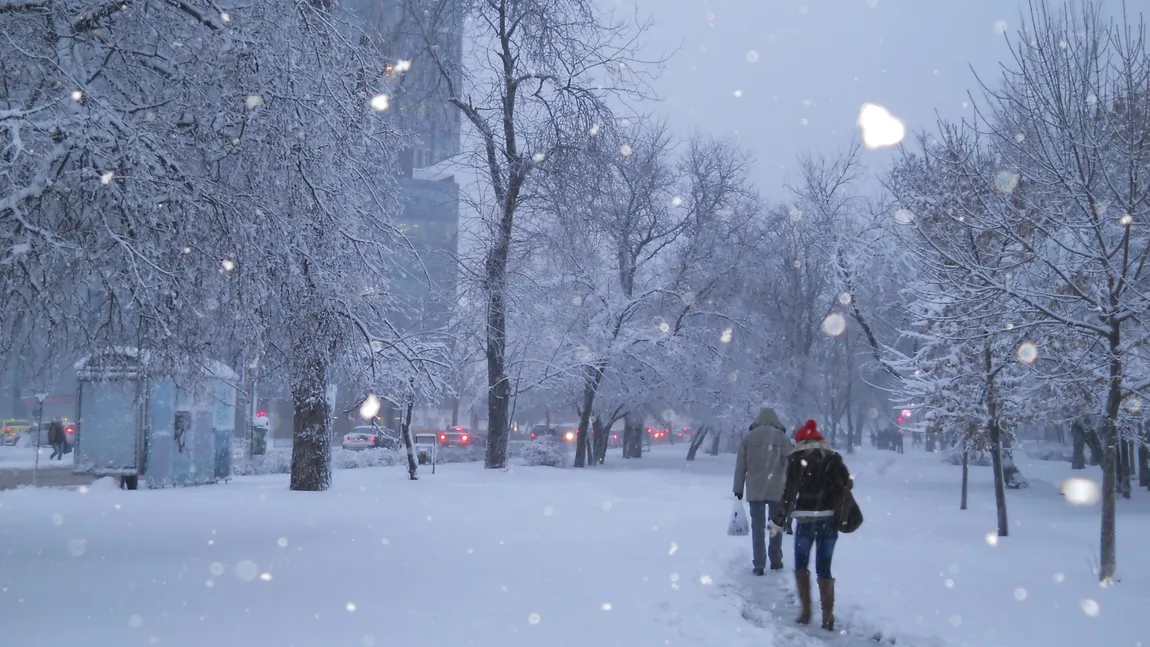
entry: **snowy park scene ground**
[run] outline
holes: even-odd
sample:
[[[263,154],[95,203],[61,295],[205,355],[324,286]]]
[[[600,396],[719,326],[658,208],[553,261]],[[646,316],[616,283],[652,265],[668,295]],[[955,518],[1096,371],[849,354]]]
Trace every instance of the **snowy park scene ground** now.
[[[1150,565],[1133,540],[1120,547],[1120,582],[1102,589],[1094,573],[1097,508],[1069,505],[1058,489],[1071,472],[1063,464],[1021,461],[1033,487],[1011,495],[1011,536],[987,543],[995,522],[988,468],[973,468],[969,510],[958,511],[958,468],[940,463],[936,454],[880,452],[867,448],[848,458],[867,522],[856,534],[841,537],[834,563],[843,635],[796,629],[789,571],[752,578],[748,540],[726,536],[732,456],[702,456],[688,464],[679,448],[664,448],[635,461],[613,461],[600,473],[525,466],[490,472],[473,463],[447,465],[413,483],[397,467],[338,471],[328,492],[302,495],[285,491],[282,476],[241,477],[223,486],[129,493],[100,482],[85,490],[19,490],[0,493],[0,596],[6,644],[229,645],[644,645],[874,645],[1013,647],[1024,645],[1138,645],[1144,627],[1136,620],[1150,602]],[[1123,503],[1119,532],[1132,539],[1150,533],[1150,497]]]

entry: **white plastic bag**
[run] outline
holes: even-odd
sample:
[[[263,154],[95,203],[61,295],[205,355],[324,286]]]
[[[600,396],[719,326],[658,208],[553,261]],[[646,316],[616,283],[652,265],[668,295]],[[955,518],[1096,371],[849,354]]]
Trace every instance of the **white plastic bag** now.
[[[750,532],[750,527],[745,508],[743,504],[740,500],[734,500],[727,534],[730,536],[747,536]]]

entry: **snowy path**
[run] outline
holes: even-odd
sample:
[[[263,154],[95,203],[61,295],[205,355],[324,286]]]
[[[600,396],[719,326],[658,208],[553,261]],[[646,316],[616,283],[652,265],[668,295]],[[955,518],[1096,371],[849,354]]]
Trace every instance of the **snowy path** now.
[[[677,447],[587,470],[520,468],[491,473],[474,464],[447,465],[411,484],[398,467],[339,471],[328,493],[289,493],[284,476],[239,478],[226,485],[129,493],[100,482],[87,491],[50,489],[0,491],[0,644],[24,646],[90,644],[240,647],[371,647],[375,645],[513,647],[608,645],[670,647],[819,647],[1018,647],[1091,644],[1136,646],[1141,634],[1133,620],[1150,607],[1150,563],[1132,538],[1150,533],[1150,495],[1120,503],[1120,584],[1101,590],[1088,567],[1097,532],[1097,509],[1071,507],[1057,492],[1064,466],[1022,464],[1035,487],[1010,494],[1012,537],[991,543],[984,539],[994,520],[988,470],[972,471],[971,510],[957,511],[957,470],[921,453],[864,452],[848,459],[867,521],[859,532],[841,539],[835,557],[841,635],[797,627],[789,572],[751,577],[747,539],[725,537],[732,461],[730,455],[683,462],[685,448]],[[790,566],[790,541],[783,554]]]

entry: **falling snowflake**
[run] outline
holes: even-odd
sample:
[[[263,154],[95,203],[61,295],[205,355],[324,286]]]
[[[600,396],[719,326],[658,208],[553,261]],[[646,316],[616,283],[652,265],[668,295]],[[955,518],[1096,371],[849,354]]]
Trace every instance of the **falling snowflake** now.
[[[844,291],[839,294],[837,298],[840,305],[845,306],[849,306],[852,302],[853,297],[851,293]]]
[[[899,120],[892,116],[886,108],[872,103],[864,103],[860,110],[857,123],[862,132],[863,141],[867,148],[874,149],[890,147],[899,144],[905,136],[905,125]]]
[[[1118,223],[1122,226],[1127,227],[1131,225],[1133,221],[1132,215],[1128,213],[1124,213],[1118,220]]]
[[[675,542],[671,542],[670,547],[668,553],[668,555],[674,555],[678,550],[678,544]]]
[[[248,96],[245,101],[245,105],[248,110],[253,110],[265,105],[262,96],[257,94],[253,94]]]
[[[1097,483],[1090,479],[1086,478],[1073,477],[1065,480],[1061,486],[1061,492],[1069,504],[1080,506],[1086,506],[1096,504],[1101,498],[1101,491]]]
[[[234,261],[230,259],[224,259],[221,263],[222,270],[226,272],[230,272],[234,270],[236,266]]]
[[[1020,587],[1014,589],[1013,594],[1015,600],[1020,602],[1026,600],[1028,596],[1027,589]]]
[[[79,90],[75,90],[70,93],[71,100],[75,102],[80,102],[84,100],[85,95],[83,91]]]
[[[223,23],[228,24],[231,22],[231,15],[225,12],[220,14],[220,18]]]
[[[394,70],[399,73],[406,73],[412,69],[412,60],[400,59],[395,63]]]
[[[912,225],[915,219],[914,215],[910,210],[903,208],[898,208],[893,211],[892,216],[895,223],[899,225]]]
[[[128,624],[132,629],[140,628],[143,624],[143,618],[137,614],[132,614],[128,619]]]
[[[998,545],[998,536],[996,532],[990,532],[985,535],[985,541],[988,546],[994,547]]]
[[[734,90],[733,93],[734,98],[738,99],[743,97],[744,93],[742,90]]]
[[[103,185],[107,185],[111,184],[115,177],[114,172],[110,171],[103,172],[100,177],[100,180]]]
[[[610,602],[606,602],[602,604],[600,608],[604,611],[611,611],[613,607],[613,606]]]
[[[369,420],[375,417],[379,412],[382,404],[380,398],[374,394],[369,394],[362,403],[359,409],[360,416],[365,420]]]
[[[754,63],[758,62],[759,58],[760,58],[758,52],[754,51],[755,50],[751,50],[746,53],[746,59],[748,63]]]
[[[708,575],[702,575],[699,580],[701,584],[705,585],[709,585],[713,582],[712,578]]]
[[[599,134],[601,128],[599,124],[594,124],[589,128],[589,133],[591,136],[595,136]]]
[[[629,157],[633,155],[633,150],[631,145],[625,143],[620,146],[620,154],[624,157]]]
[[[534,154],[532,159],[536,163],[543,163],[546,159],[546,154],[541,152]]]
[[[274,578],[270,572],[265,572],[261,574],[260,573],[259,579],[262,581],[270,581]]]
[[[674,196],[671,200],[671,204],[673,207],[677,207],[681,206],[683,202],[682,198],[678,196]]]
[[[733,335],[733,328],[726,328],[721,332],[720,339],[720,343],[730,343],[732,339]]]
[[[994,22],[993,27],[995,32],[999,34],[1006,34],[1010,25],[1004,20],[1001,19]]]
[[[1098,97],[1092,93],[1087,96],[1085,100],[1088,105],[1093,106],[1098,103]]]
[[[74,557],[80,557],[85,554],[87,546],[86,540],[78,539],[71,539],[66,546],[69,554]]]
[[[378,112],[382,112],[388,110],[390,106],[390,95],[383,93],[375,95],[371,100],[370,105],[372,109]]]
[[[832,312],[825,317],[821,326],[825,335],[832,337],[837,337],[843,334],[846,329],[846,321],[842,314],[836,312]]]
[[[1089,617],[1098,617],[1100,613],[1100,606],[1098,602],[1089,598],[1085,598],[1080,601],[1080,607],[1085,614]]]
[[[996,175],[994,181],[995,189],[1002,194],[1010,194],[1017,188],[1019,181],[1019,176],[1016,172],[1009,170],[1000,170]]]
[[[237,563],[233,569],[237,577],[243,581],[251,581],[257,578],[259,572],[256,564],[249,560],[244,560]]]
[[[1017,354],[1018,360],[1024,364],[1030,365],[1035,363],[1038,357],[1038,350],[1035,344],[1028,342],[1024,342],[1018,347]]]
[[[1014,142],[1019,144],[1023,143],[1025,139],[1025,135],[1022,133],[1016,133],[1013,138]]]
[[[794,259],[791,264],[791,267],[796,270],[801,269],[802,265],[801,261],[798,259]]]
[[[353,602],[348,602],[345,606],[346,611],[351,612],[355,612],[357,609],[357,605]]]
[[[529,614],[528,618],[528,622],[532,625],[538,625],[541,620],[540,614],[532,612],[534,613]]]
[[[802,218],[803,214],[802,210],[798,206],[792,205],[788,207],[788,217],[792,223],[797,222]]]

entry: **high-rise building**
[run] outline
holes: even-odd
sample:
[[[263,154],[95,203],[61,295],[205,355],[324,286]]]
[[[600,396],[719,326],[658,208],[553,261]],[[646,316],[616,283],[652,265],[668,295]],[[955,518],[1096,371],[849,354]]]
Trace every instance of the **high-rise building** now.
[[[400,303],[394,322],[408,330],[432,330],[444,326],[456,291],[456,261],[459,225],[459,193],[454,178],[427,179],[416,172],[461,153],[461,114],[450,102],[451,91],[462,86],[463,16],[453,14],[463,2],[428,0],[417,4],[422,12],[417,21],[409,12],[415,0],[344,0],[342,6],[382,45],[384,58],[389,62],[386,81],[391,95],[389,113],[397,125],[412,136],[412,145],[401,154],[399,184],[405,200],[404,210],[396,225],[410,243],[414,254],[401,254],[392,287]],[[432,34],[433,43],[428,47],[427,34]]]
[[[463,16],[456,12],[466,3],[444,0],[343,0],[342,7],[356,18],[362,28],[377,39],[389,64],[386,82],[390,96],[388,113],[396,125],[412,136],[412,145],[401,154],[399,185],[404,198],[403,214],[394,223],[410,245],[410,250],[398,249],[391,289],[399,302],[390,322],[407,333],[432,331],[446,327],[456,299],[459,233],[459,188],[454,177],[420,172],[461,154],[461,113],[450,101],[452,91],[462,88]],[[398,412],[386,402],[381,415],[384,424],[397,429]],[[419,17],[409,13],[418,3]],[[427,43],[429,32],[434,43]]]

